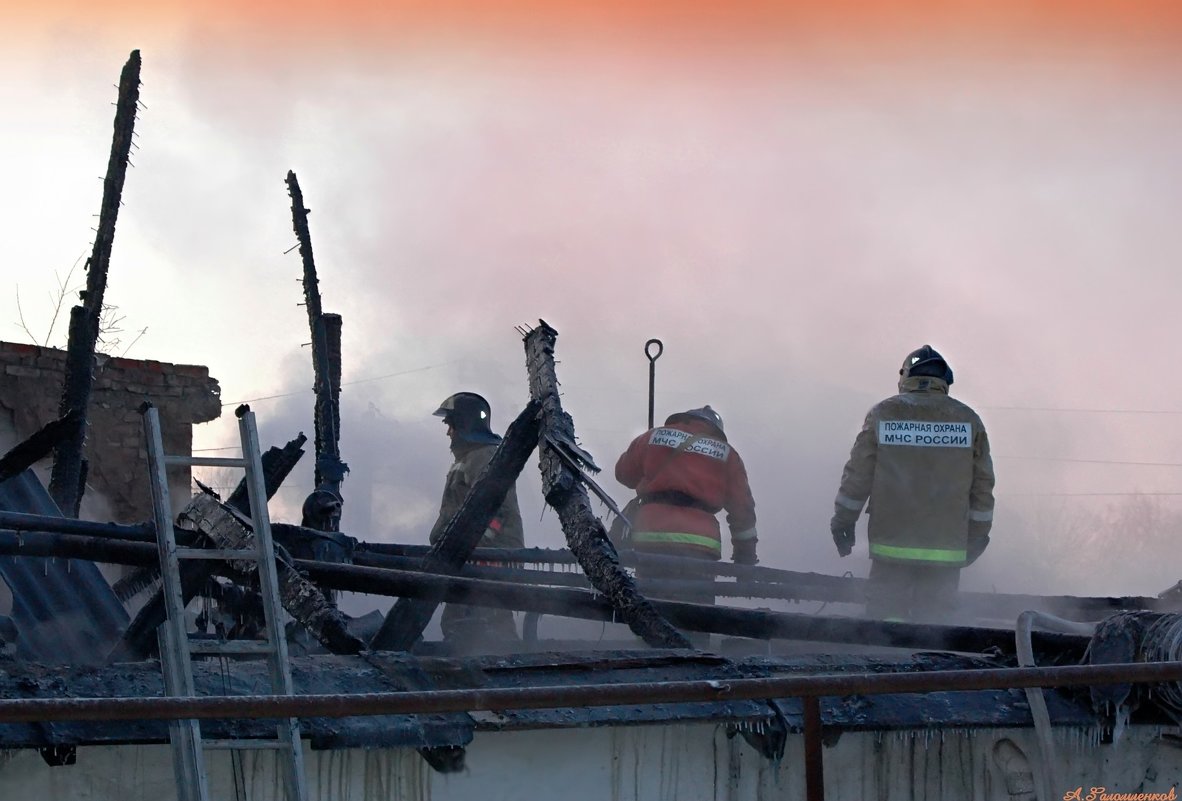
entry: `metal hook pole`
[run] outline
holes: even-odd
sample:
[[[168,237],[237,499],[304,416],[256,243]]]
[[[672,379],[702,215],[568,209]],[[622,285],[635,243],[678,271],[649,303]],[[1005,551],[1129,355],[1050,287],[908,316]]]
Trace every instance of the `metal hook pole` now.
[[[658,339],[654,338],[647,341],[645,344],[644,352],[650,363],[649,372],[648,415],[648,428],[652,429],[654,425],[655,380],[655,362],[663,354],[663,343]],[[656,346],[655,353],[651,352],[652,346]]]

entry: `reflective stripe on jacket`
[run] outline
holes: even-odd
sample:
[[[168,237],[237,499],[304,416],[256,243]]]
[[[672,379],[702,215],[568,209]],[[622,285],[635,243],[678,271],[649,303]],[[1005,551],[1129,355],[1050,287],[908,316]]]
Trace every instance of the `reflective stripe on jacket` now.
[[[458,448],[453,448],[454,461],[447,473],[439,515],[430,533],[430,543],[435,543],[452,517],[457,513],[469,491],[489,463],[498,446],[491,444],[472,445],[464,443]],[[504,501],[491,521],[480,542],[478,547],[517,548],[524,547],[523,528],[515,486],[510,488]]]
[[[632,521],[632,544],[640,550],[720,560],[722,553],[721,534],[716,514],[725,508],[732,540],[755,539],[755,507],[744,465],[740,456],[716,429],[704,421],[680,420],[651,430],[636,437],[615,465],[615,477],[621,484],[636,491],[642,502]]]
[[[835,504],[857,514],[868,500],[870,557],[890,561],[961,566],[965,563],[969,520],[991,521],[994,507],[993,489],[995,480],[986,431],[979,416],[969,406],[949,396],[946,382],[932,377],[911,377],[901,382],[901,393],[876,404],[868,413],[844,470]]]

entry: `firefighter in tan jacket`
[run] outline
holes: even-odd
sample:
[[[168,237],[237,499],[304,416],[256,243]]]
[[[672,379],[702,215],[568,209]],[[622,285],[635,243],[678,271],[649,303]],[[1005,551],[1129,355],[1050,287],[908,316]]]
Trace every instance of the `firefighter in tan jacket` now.
[[[900,371],[899,393],[875,405],[868,413],[844,469],[830,529],[841,557],[850,554],[855,541],[855,524],[867,500],[869,553],[872,560],[867,597],[868,613],[887,619],[933,619],[953,606],[961,568],[974,562],[986,548],[992,523],[994,475],[986,431],[979,416],[969,406],[948,396],[954,375],[943,357],[928,344],[908,355]]]
[[[437,541],[452,518],[457,513],[475,482],[489,463],[502,438],[490,428],[491,412],[488,402],[477,393],[461,392],[447,398],[435,412],[446,424],[454,460],[446,477],[439,515],[428,538],[433,545]],[[496,644],[518,639],[513,614],[510,610],[452,604],[446,604],[442,613],[441,626],[445,640],[476,646],[483,642]],[[478,547],[518,549],[524,547],[523,528],[516,491],[513,486],[490,522]]]

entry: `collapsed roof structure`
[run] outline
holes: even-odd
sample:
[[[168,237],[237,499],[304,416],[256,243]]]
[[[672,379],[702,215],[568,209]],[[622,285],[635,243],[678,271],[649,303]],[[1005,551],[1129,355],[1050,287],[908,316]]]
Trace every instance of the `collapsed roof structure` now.
[[[121,80],[114,144],[85,302],[74,310],[60,416],[0,459],[0,573],[14,598],[0,631],[0,796],[58,798],[184,797],[173,782],[165,720],[200,718],[204,736],[224,741],[257,739],[276,716],[300,717],[311,796],[320,799],[564,796],[570,798],[1049,798],[1094,785],[1166,793],[1182,779],[1179,603],[1177,597],[1093,598],[960,594],[971,623],[917,624],[652,599],[706,588],[717,597],[861,604],[865,581],[775,569],[676,559],[695,580],[637,580],[629,569],[674,559],[616,550],[591,505],[595,460],[579,445],[572,416],[562,407],[554,358],[558,332],[543,321],[521,332],[531,399],[510,426],[497,454],[435,546],[374,544],[338,530],[346,467],[339,449],[340,317],[322,312],[306,211],[295,173],[287,174],[314,348],[316,485],[299,525],[275,523],[296,695],[271,697],[262,663],[253,659],[195,661],[196,698],[167,698],[154,638],[164,616],[156,525],[101,523],[77,519],[86,469],[83,449],[95,357],[95,330],[136,107],[140,61],[134,52]],[[477,548],[481,534],[536,448],[547,502],[557,513],[569,548],[504,551]],[[198,635],[232,641],[258,627],[261,591],[249,575],[208,560],[181,573]],[[421,638],[440,601],[525,612],[521,647],[476,642],[463,651]],[[284,798],[273,755],[210,760],[211,792],[222,798]],[[201,487],[172,533],[187,547],[220,548],[200,521],[226,515],[250,527],[245,483],[223,500]],[[541,639],[536,622],[544,615],[626,624],[638,640],[605,642]],[[336,590],[397,598],[382,619],[348,619],[330,602]],[[267,495],[273,494],[303,454],[304,435],[262,454]],[[28,468],[54,448],[56,457],[48,491]],[[715,634],[721,655],[694,650],[684,632]],[[95,563],[130,566],[132,573],[112,588]]]

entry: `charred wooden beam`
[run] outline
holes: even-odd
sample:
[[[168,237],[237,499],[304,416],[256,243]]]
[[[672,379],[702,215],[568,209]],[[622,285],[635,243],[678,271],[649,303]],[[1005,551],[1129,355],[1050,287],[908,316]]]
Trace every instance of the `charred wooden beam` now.
[[[85,440],[86,417],[92,390],[96,348],[100,333],[100,322],[117,217],[127,170],[139,95],[141,60],[139,50],[131,53],[121,73],[114,125],[114,131],[93,249],[87,264],[87,287],[81,294],[82,305],[74,307],[71,312],[65,376],[58,417],[65,417],[75,409],[81,417],[58,445],[52,469],[49,491],[63,515],[76,518],[84,487],[83,451]]]
[[[1010,657],[1015,653],[1014,634],[1010,629],[887,622],[877,620],[796,614],[665,601],[650,602],[677,625],[690,630],[761,639],[782,639],[977,653],[992,649]],[[521,586],[513,583],[296,559],[291,564],[320,586],[377,595],[430,599],[441,597],[445,601],[616,623],[619,616],[605,599],[593,593],[575,589]],[[0,531],[0,554],[81,558],[120,564],[150,564],[159,558],[154,544],[137,542],[111,542],[102,538],[77,535]],[[1033,636],[1040,662],[1071,660],[1081,658],[1089,638],[1034,631]]]
[[[334,654],[355,654],[365,650],[365,643],[347,630],[344,616],[328,600],[315,584],[300,575],[286,555],[280,552],[276,556],[277,575],[281,602],[284,608],[320,642]],[[254,548],[254,534],[235,512],[210,495],[199,492],[177,518],[180,527],[200,532],[217,548],[236,550],[250,550]],[[254,565],[247,562],[230,562],[231,568],[247,579],[256,574]]]
[[[558,549],[534,547],[516,549],[504,548],[477,548],[473,553],[473,557],[483,560],[506,562],[575,565],[578,561],[568,549]],[[385,555],[411,557],[421,559],[430,549],[430,545],[399,543],[382,543],[363,541],[358,542],[358,551]],[[628,551],[620,555],[621,560],[627,558]]]
[[[342,322],[340,316],[323,312],[306,208],[297,177],[293,171],[288,171],[286,181],[291,199],[293,227],[298,241],[303,270],[302,282],[311,335],[315,400],[315,490],[305,504],[304,525],[327,531],[338,531],[342,498],[341,484],[348,467],[340,460],[339,445],[340,425],[339,402],[341,367],[340,335]]]
[[[976,653],[994,649],[1005,655],[1015,654],[1014,633],[1011,629],[890,622],[867,619],[809,615],[655,600],[648,602],[673,623],[688,630],[765,640],[778,639],[844,643],[901,648],[945,650]],[[444,601],[611,622],[622,622],[610,602],[596,594],[574,589],[524,586],[502,582],[299,560],[295,564],[320,585],[375,594],[394,594],[405,597],[433,598],[442,593]],[[1081,657],[1088,641],[1086,637],[1035,632],[1041,658],[1056,659]]]
[[[262,457],[265,484],[268,488],[268,498],[272,497],[303,454],[302,447],[307,438],[301,433],[296,438],[290,441],[282,448],[272,447]],[[181,567],[182,586],[186,588],[184,600],[187,604],[197,593],[208,587],[208,580],[213,574],[213,567],[207,563],[182,562]],[[139,570],[121,579],[113,589],[122,601],[136,594],[137,588],[145,588],[154,584],[159,577],[159,564]],[[239,482],[228,498],[227,505],[245,514],[249,514],[249,502],[245,477]],[[158,592],[144,608],[152,607],[151,614],[163,621],[163,596]],[[178,542],[193,539],[191,532],[182,532],[174,527],[174,535],[178,537]],[[151,541],[155,542],[154,526]]]
[[[72,409],[64,416],[47,424],[23,441],[12,448],[0,458],[0,483],[19,474],[46,456],[61,442],[75,431],[83,420],[80,410]]]
[[[962,592],[958,596],[968,611],[988,612],[992,617],[1016,617],[1022,611],[1034,609],[1073,619],[1096,620],[1120,611],[1144,610],[1164,612],[1179,611],[1179,597],[1136,596],[1091,597]],[[759,581],[741,577],[735,582],[716,581],[711,585],[718,596],[829,602],[863,603],[866,579],[758,567]],[[156,542],[152,523],[124,525],[77,520],[4,511],[0,510],[0,529],[77,534],[140,542]],[[430,546],[359,542],[351,560],[359,565],[419,571]],[[519,568],[466,565],[460,575],[529,584],[585,587],[590,585],[583,574]],[[515,549],[476,548],[470,558],[484,562],[509,564],[575,564],[574,557],[569,551],[537,548]],[[286,532],[311,533],[296,526],[274,522],[273,527],[277,542],[283,543]],[[654,592],[705,587],[689,581],[654,585]],[[746,573],[741,566],[713,564],[722,575],[728,572]],[[619,560],[625,565],[636,566],[636,554],[624,552]],[[178,543],[187,544],[186,533],[177,529]],[[648,559],[679,561],[678,557],[644,556]],[[639,584],[643,588],[648,586],[643,579]]]
[[[14,530],[0,527],[0,554],[11,556],[82,559],[109,564],[144,566],[156,563],[158,556],[153,554],[154,544],[134,540],[112,539],[100,535],[68,534],[48,531],[30,530]]]
[[[817,600],[789,585],[761,582],[732,582],[709,579],[700,580],[684,579],[652,579],[640,578],[635,581],[639,590],[647,596],[672,597],[709,593],[718,597],[798,601]],[[479,578],[535,586],[553,586],[592,589],[590,582],[582,572],[564,572],[482,564],[478,565],[467,564],[460,571],[448,574],[472,578]],[[364,552],[355,552],[351,563],[357,565],[426,572],[445,572],[424,567],[421,560],[413,557],[395,556]]]
[[[0,528],[16,531],[33,531],[103,537],[108,536],[114,539],[142,542],[155,542],[155,526],[151,523],[128,524],[100,523],[89,521],[0,510]]]
[[[867,579],[859,577],[837,576],[760,566],[746,566],[723,562],[624,551],[619,554],[619,562],[629,568],[648,565],[675,567],[682,573],[705,577],[724,576],[736,578],[736,584],[770,594],[748,596],[824,602],[861,604],[865,602]],[[961,591],[958,596],[966,610],[1002,618],[1015,617],[1022,611],[1033,609],[1076,620],[1095,620],[1122,610],[1178,611],[1182,606],[1182,594],[1163,593],[1162,597],[1142,596],[1076,596],[970,592]],[[511,549],[479,548],[471,555],[475,561],[511,564],[576,564],[575,556],[569,550],[537,548]],[[414,558],[425,552],[427,546],[391,543],[375,543],[360,541],[355,551],[355,561],[362,565],[371,555]]]
[[[309,209],[305,207],[301,189],[294,171],[288,171],[286,182],[292,202],[292,212],[293,226],[298,242],[304,272],[302,282],[305,295],[305,303],[310,325],[315,326],[322,313],[321,302],[308,222]]]
[[[306,436],[301,432],[282,447],[273,446],[261,455],[265,483],[268,499],[274,495],[302,457],[304,453],[303,447],[307,440]],[[244,476],[226,500],[227,505],[245,514],[249,514],[249,499],[246,481]]]
[[[97,318],[85,306],[76,306],[71,309],[62,398],[59,404],[59,413],[64,415],[76,410],[80,413],[74,431],[56,445],[48,491],[64,517],[79,517],[81,499],[85,483],[86,461],[83,456],[87,422],[87,412],[92,388],[95,359],[95,338],[91,338],[92,320],[97,324]]]
[[[162,591],[157,590],[128,626],[109,657],[109,661],[124,661],[146,658],[154,652],[157,627],[167,618]],[[305,435],[301,433],[282,448],[271,447],[261,457],[268,500],[276,492],[303,454],[302,446],[306,441]],[[187,604],[200,592],[214,574],[215,566],[206,561],[196,563],[186,562],[181,568],[183,603]],[[245,514],[249,514],[249,502],[244,478],[227,500],[227,505]],[[157,561],[152,569],[160,569]]]
[[[541,426],[539,401],[531,400],[510,426],[487,466],[474,484],[458,510],[422,562],[422,569],[429,572],[450,575],[458,574],[481,539],[488,525],[515,484],[525,464],[537,445]],[[420,599],[400,598],[386,616],[381,627],[372,639],[371,646],[376,650],[409,650],[419,638],[433,615],[440,599]]]
[[[572,466],[572,462],[597,470],[576,442],[573,420],[561,407],[554,358],[557,331],[543,321],[539,321],[539,326],[525,334],[524,341],[531,397],[542,403],[542,439],[539,446],[543,491],[547,502],[558,513],[568,544],[593,586],[608,599],[620,618],[651,647],[689,648],[690,644],[638,591],[632,578],[620,566],[615,548],[608,539],[603,525],[591,508],[586,490]]]
[[[424,558],[368,552],[353,552],[352,563],[356,565],[452,575],[537,586],[561,586],[591,589],[590,583],[583,573],[465,564],[458,570],[425,563]],[[114,542],[156,542],[152,524],[127,525],[99,523],[0,511],[0,530],[32,532],[48,536],[55,534],[72,534],[104,538]],[[648,593],[665,595],[709,591],[720,597],[771,598],[790,600],[809,600],[790,587],[765,583],[651,579],[640,579],[637,586]],[[282,545],[287,537],[310,533],[308,529],[288,524],[272,523],[272,529],[277,543]],[[193,532],[179,528],[173,528],[178,544],[201,547],[199,539]],[[158,572],[154,566],[141,569],[143,573]]]
[[[317,483],[327,483],[339,496],[341,483],[349,468],[341,461],[339,447],[340,433],[340,391],[342,367],[341,339],[343,321],[339,314],[323,313],[320,320],[324,333],[324,343],[321,358],[325,378],[320,384],[324,391],[325,398],[317,397],[317,418],[324,420],[320,425],[322,444],[318,448]]]

